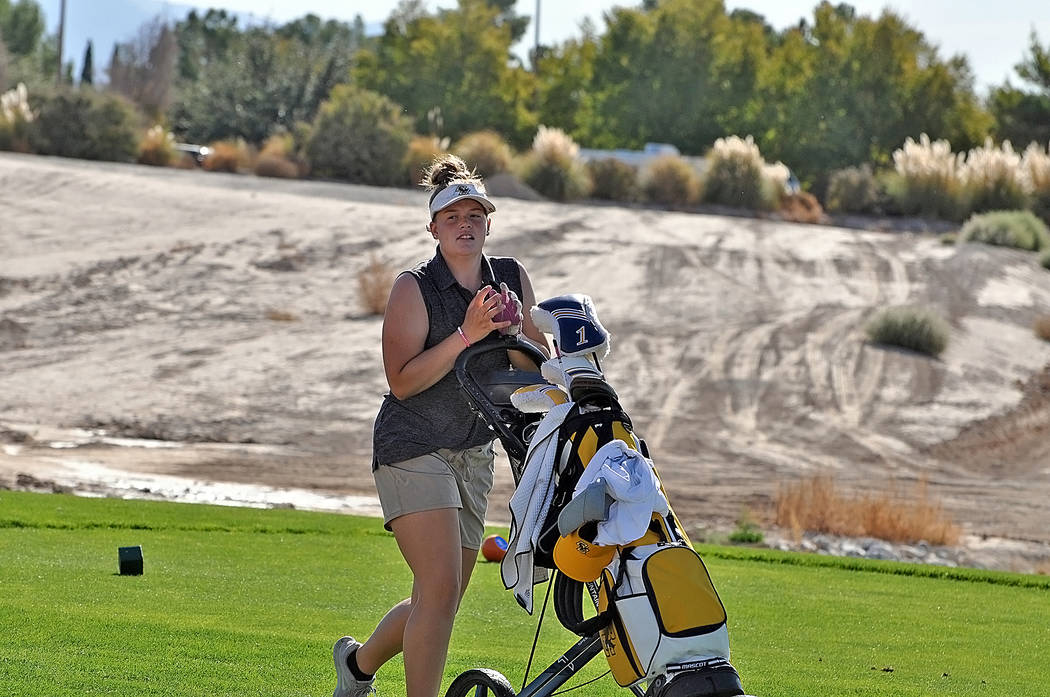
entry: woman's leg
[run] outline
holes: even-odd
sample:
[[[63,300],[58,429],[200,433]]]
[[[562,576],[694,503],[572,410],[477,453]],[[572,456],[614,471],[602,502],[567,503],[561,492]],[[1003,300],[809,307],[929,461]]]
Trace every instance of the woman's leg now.
[[[390,523],[399,547],[413,574],[413,596],[390,610],[366,643],[358,650],[357,663],[363,671],[372,672],[401,649],[404,653],[407,697],[436,697],[441,683],[454,618],[464,586],[464,551],[460,544],[458,509],[444,508],[401,516]]]
[[[385,663],[403,650],[403,641],[406,623],[415,601],[415,591],[413,597],[403,600],[388,611],[366,642],[357,652],[357,662],[360,669],[372,675]],[[462,548],[462,580],[459,598],[462,600],[477,560],[478,550]]]

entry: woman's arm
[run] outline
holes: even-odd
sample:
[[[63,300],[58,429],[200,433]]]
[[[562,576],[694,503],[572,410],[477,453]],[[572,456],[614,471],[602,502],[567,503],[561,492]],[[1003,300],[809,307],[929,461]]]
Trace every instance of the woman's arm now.
[[[521,333],[547,357],[550,357],[550,349],[546,337],[535,325],[531,317],[530,309],[536,304],[535,294],[526,269],[518,262],[522,291],[522,324]],[[512,365],[520,370],[535,371],[539,369],[524,353],[517,351],[509,351],[508,355]]]
[[[421,392],[432,386],[453,369],[455,360],[467,345],[456,331],[431,348],[423,350],[429,329],[429,318],[417,281],[409,274],[402,274],[395,281],[387,304],[382,333],[382,351],[386,378],[392,394],[399,399],[405,399]],[[493,293],[490,285],[480,289],[468,306],[461,328],[470,342],[480,341],[496,327],[490,318],[498,311],[499,293]]]

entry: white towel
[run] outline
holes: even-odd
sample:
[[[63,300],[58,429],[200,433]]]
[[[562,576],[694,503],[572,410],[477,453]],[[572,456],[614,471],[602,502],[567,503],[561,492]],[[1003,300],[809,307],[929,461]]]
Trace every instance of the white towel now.
[[[645,535],[654,512],[666,515],[669,511],[669,504],[661,490],[652,462],[630,447],[622,440],[617,439],[604,444],[592,457],[577,483],[574,492],[574,497],[599,478],[604,480],[607,492],[614,500],[609,511],[609,519],[598,523],[595,543],[601,545],[621,545],[630,543]]]
[[[554,468],[558,447],[558,431],[574,403],[568,402],[553,407],[540,422],[530,442],[524,463],[524,470],[510,502],[511,523],[509,534],[508,551],[501,562],[500,571],[505,588],[514,590],[515,599],[531,615],[533,606],[533,586],[547,579],[548,569],[535,567],[534,556],[542,524],[548,512],[554,488]]]

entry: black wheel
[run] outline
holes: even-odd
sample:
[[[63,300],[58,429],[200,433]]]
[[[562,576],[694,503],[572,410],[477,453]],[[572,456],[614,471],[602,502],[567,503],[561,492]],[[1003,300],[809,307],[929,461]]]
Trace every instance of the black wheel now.
[[[472,669],[461,674],[452,682],[447,691],[445,697],[515,697],[515,692],[508,679],[495,670],[487,669]]]

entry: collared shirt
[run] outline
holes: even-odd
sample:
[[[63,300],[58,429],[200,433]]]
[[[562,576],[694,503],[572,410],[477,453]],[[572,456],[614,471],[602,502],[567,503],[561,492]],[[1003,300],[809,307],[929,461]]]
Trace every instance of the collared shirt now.
[[[493,433],[480,416],[473,411],[451,370],[436,383],[422,392],[402,400],[389,393],[385,395],[376,419],[373,435],[373,467],[400,462],[443,448],[460,450],[478,446],[493,441]],[[434,257],[406,272],[417,280],[430,323],[423,350],[431,348],[455,333],[464,320],[468,305],[475,294],[458,283],[438,249]],[[481,261],[482,283],[498,290],[500,282],[505,282],[519,297],[523,296],[518,261],[509,257],[483,257]],[[495,351],[480,356],[475,364],[480,369],[508,368],[509,362],[505,352]]]

